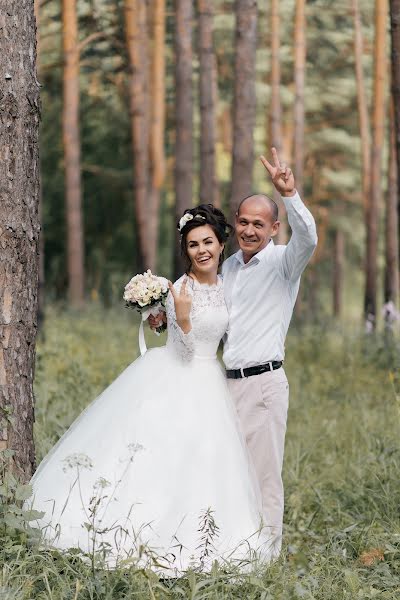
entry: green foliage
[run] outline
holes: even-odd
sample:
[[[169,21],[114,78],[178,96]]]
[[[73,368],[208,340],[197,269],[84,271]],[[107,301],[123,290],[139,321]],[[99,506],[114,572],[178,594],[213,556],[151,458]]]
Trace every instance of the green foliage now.
[[[116,570],[102,568],[101,557],[95,565],[75,551],[63,553],[43,549],[27,531],[32,515],[21,514],[20,503],[30,492],[29,486],[20,486],[4,472],[0,495],[0,597],[21,600],[158,599],[205,599],[288,600],[305,598],[315,600],[398,599],[400,592],[400,546],[398,473],[400,465],[400,389],[399,348],[378,336],[365,339],[349,329],[325,322],[318,328],[303,327],[289,334],[286,369],[291,390],[284,472],[286,499],[284,545],[282,557],[269,567],[245,574],[214,564],[210,573],[202,574],[195,570],[179,580],[161,579],[149,569],[139,569],[127,564]],[[48,312],[42,339],[39,343],[36,379],[37,416],[35,433],[39,461],[83,408],[101,392],[138,354],[137,337],[138,315],[124,308],[107,311],[94,304],[84,313],[78,315],[52,307]],[[204,547],[211,551],[213,537],[218,534],[211,510],[207,512],[201,525]],[[148,346],[163,343],[164,337],[160,339],[149,332],[147,338]]]

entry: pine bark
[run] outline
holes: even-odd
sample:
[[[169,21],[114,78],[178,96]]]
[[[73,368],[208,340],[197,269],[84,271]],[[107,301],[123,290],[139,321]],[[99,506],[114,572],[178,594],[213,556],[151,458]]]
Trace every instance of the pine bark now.
[[[396,138],[394,120],[394,109],[393,102],[391,102],[390,113],[390,135],[389,156],[388,179],[388,188],[386,196],[385,231],[385,279],[384,300],[386,309],[385,312],[385,320],[387,325],[391,325],[391,318],[392,308],[395,308],[397,304],[399,291],[399,245],[398,228],[399,224],[398,219],[398,190],[397,171]]]
[[[66,219],[67,223],[67,255],[69,290],[69,299],[72,306],[76,308],[82,307],[84,300],[84,247],[82,201],[80,136],[79,115],[80,94],[79,89],[79,66],[80,56],[78,36],[77,9],[76,0],[63,0],[62,5],[63,37],[64,68],[63,73],[63,137],[65,172]]]
[[[255,122],[256,105],[255,86],[255,59],[257,35],[257,0],[236,0],[235,8],[236,20],[235,43],[235,62],[234,71],[235,75],[233,115],[233,138],[230,204],[230,215],[233,222],[239,202],[252,192],[252,176],[254,157],[254,146],[253,133]]]
[[[362,167],[362,199],[365,216],[367,215],[367,207],[369,202],[370,184],[371,158],[371,145],[370,126],[368,114],[367,97],[363,69],[363,59],[364,47],[362,31],[362,25],[358,0],[352,0],[352,6],[354,25],[354,51],[357,91],[358,114],[361,143]]]
[[[44,240],[43,217],[43,201],[41,176],[39,173],[40,179],[39,206],[40,235],[39,242],[39,281],[38,304],[38,327],[40,331],[43,324],[44,318],[45,294],[45,247]],[[34,0],[34,9],[36,25],[37,69],[38,79],[41,80],[40,63],[40,6],[40,0]]]
[[[8,0],[7,9],[0,12],[0,71],[2,75],[2,87],[0,93],[0,176],[1,198],[0,227],[0,450],[8,448],[14,450],[13,467],[18,477],[24,481],[29,480],[34,468],[34,456],[33,433],[34,409],[33,382],[36,334],[37,330],[39,224],[39,147],[38,143],[40,112],[39,86],[36,76],[36,48],[34,6],[32,0]]]
[[[391,91],[393,100],[394,108],[395,137],[397,168],[398,213],[398,221],[400,226],[400,0],[390,0],[391,41]],[[400,230],[399,235],[400,238]]]
[[[387,0],[376,0],[375,7],[375,33],[374,56],[374,88],[373,97],[374,105],[372,125],[371,172],[370,193],[367,214],[366,267],[366,278],[364,308],[364,313],[367,331],[375,329],[376,325],[377,279],[378,224],[379,216],[379,206],[381,197],[382,153],[385,130],[385,103],[386,65],[386,32],[388,7]]]
[[[153,44],[151,74],[151,90],[152,116],[150,128],[150,182],[148,216],[148,266],[154,273],[156,269],[161,191],[165,176],[165,153],[164,144],[165,122],[165,0],[154,0],[152,18]]]
[[[138,239],[138,261],[140,271],[149,268],[148,226],[147,219],[147,206],[149,187],[149,98],[148,89],[149,85],[148,68],[147,0],[124,0],[125,31],[127,48],[129,57],[130,69],[129,92],[130,104],[131,131],[133,154],[133,183],[135,199],[136,228]]]
[[[181,217],[184,210],[192,205],[193,167],[193,113],[192,70],[192,26],[193,12],[191,0],[175,0],[175,13],[176,17],[175,30],[175,53],[176,125],[175,178],[175,220],[174,227]],[[176,235],[174,262],[174,272],[176,277],[183,273],[184,266],[179,245],[178,235]]]
[[[343,230],[337,229],[335,233],[334,261],[333,278],[333,312],[335,317],[339,318],[342,314],[343,279],[344,273],[344,254],[345,240]]]
[[[305,108],[305,102],[304,98],[305,92],[306,41],[305,34],[306,25],[305,10],[305,0],[296,0],[294,39],[295,48],[294,65],[295,99],[294,108],[294,172],[296,180],[296,187],[300,195],[303,196],[304,162],[304,158],[305,154],[304,150]]]
[[[280,93],[281,78],[280,57],[280,4],[279,0],[271,0],[271,92],[270,115],[270,144],[276,148],[279,156],[282,157],[283,140],[282,137],[282,107]],[[285,208],[278,193],[274,188],[273,197],[279,208],[279,214],[280,226],[277,238],[278,244],[284,244],[287,240],[286,213]]]
[[[213,38],[213,15],[212,0],[198,0],[198,18],[199,62],[200,66],[199,81],[200,113],[200,191],[199,195],[200,203],[218,203],[218,191],[215,162],[215,106],[214,102],[215,68],[215,62]]]

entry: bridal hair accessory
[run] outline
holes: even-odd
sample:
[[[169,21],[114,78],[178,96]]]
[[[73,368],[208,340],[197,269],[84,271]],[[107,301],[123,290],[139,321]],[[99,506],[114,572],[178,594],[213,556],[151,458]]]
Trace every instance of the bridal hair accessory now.
[[[194,215],[189,212],[183,215],[179,222],[178,230],[181,232],[184,226],[191,220],[195,218],[197,219],[201,219],[205,220],[207,218],[202,215],[198,213],[199,214]]]
[[[139,347],[142,356],[147,350],[144,336],[143,323],[148,319],[150,315],[156,316],[160,313],[165,312],[165,304],[169,289],[167,279],[152,274],[151,270],[147,270],[145,273],[136,275],[131,279],[125,287],[123,296],[126,306],[137,310],[141,314],[142,320],[139,330]],[[164,323],[155,330],[158,335],[166,329],[166,324]]]

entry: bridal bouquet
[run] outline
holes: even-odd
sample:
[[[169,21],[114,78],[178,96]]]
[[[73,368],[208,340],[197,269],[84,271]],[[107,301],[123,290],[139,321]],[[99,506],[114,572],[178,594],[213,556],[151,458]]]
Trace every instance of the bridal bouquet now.
[[[167,279],[152,274],[148,269],[145,273],[136,275],[131,279],[125,287],[123,297],[127,307],[136,309],[142,315],[142,323],[147,320],[150,315],[155,316],[161,312],[165,312],[165,302],[169,291]],[[166,329],[166,324],[164,323],[155,330],[159,334]]]

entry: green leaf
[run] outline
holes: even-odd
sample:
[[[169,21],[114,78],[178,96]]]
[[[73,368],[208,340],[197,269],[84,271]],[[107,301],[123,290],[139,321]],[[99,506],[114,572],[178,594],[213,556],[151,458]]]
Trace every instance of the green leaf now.
[[[32,496],[33,490],[32,492],[32,487],[29,483],[24,485],[19,485],[16,490],[15,493],[15,498],[22,501],[27,499]]]
[[[45,512],[43,511],[32,510],[34,509],[30,510],[26,510],[22,511],[22,515],[25,520],[28,521],[38,520],[42,518],[45,514]]]

